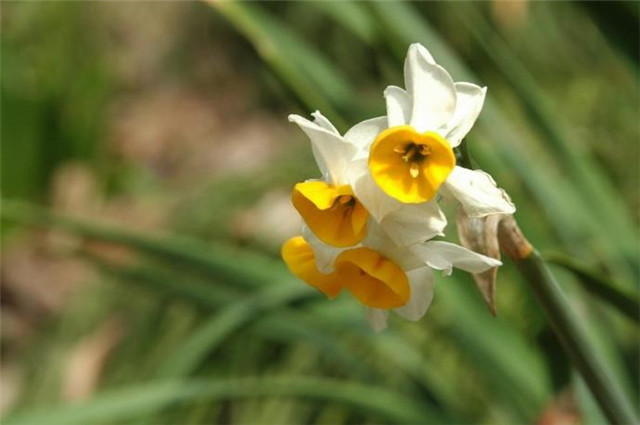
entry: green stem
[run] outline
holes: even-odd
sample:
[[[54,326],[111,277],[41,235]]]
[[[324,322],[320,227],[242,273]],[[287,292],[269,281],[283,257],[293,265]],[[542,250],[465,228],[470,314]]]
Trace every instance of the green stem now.
[[[608,278],[595,270],[591,270],[574,260],[562,254],[557,253],[543,254],[544,260],[548,263],[562,267],[576,275],[583,288],[593,295],[615,307],[617,311],[621,312],[637,324],[640,323],[640,301],[637,296],[631,294],[621,290]]]
[[[516,260],[517,265],[522,274],[530,284],[553,329],[571,360],[582,375],[598,403],[608,419],[613,424],[637,424],[638,422],[633,409],[623,393],[606,369],[601,359],[597,357],[593,347],[587,338],[586,333],[571,308],[565,295],[537,252],[533,251],[527,257]]]

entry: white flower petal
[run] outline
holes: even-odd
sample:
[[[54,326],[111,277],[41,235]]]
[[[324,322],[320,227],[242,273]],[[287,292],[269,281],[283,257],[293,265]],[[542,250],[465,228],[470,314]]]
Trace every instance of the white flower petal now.
[[[362,243],[362,245],[378,252],[388,259],[392,261],[405,271],[413,270],[424,266],[424,261],[405,246],[399,245],[395,243],[378,223],[371,221],[369,223],[367,236]]]
[[[442,67],[434,63],[430,54],[421,46],[417,44],[412,44],[409,49],[405,63],[405,83],[408,94],[413,102],[410,124],[419,132],[438,129],[450,121],[456,107],[456,94],[453,80],[447,71]]]
[[[410,97],[404,89],[396,86],[388,86],[383,93],[386,101],[387,117],[388,127],[392,127],[409,124],[411,116],[412,104]]]
[[[441,241],[428,241],[428,242],[411,246],[410,249],[414,254],[420,258],[429,266],[435,269],[444,271],[446,275],[451,274],[453,267],[459,268],[468,272],[475,273],[479,273],[502,264],[499,260],[476,253],[461,246],[452,243]]]
[[[371,327],[374,331],[378,333],[382,331],[387,328],[388,310],[369,308],[367,308],[367,318]]]
[[[347,131],[343,139],[357,147],[358,153],[355,159],[368,158],[370,147],[377,135],[387,128],[387,118],[384,116],[363,121],[357,124]]]
[[[503,189],[498,188],[492,177],[487,173],[481,170],[472,170],[462,167],[456,166],[450,174],[443,186],[443,188],[453,196],[458,199],[467,215],[471,217],[480,217],[492,214],[513,214],[515,211],[515,207],[506,193]]]
[[[487,87],[480,87],[472,83],[458,82],[455,85],[457,97],[456,109],[452,118],[441,133],[453,147],[458,146],[462,140],[472,128],[482,109],[486,95]]]
[[[389,214],[382,220],[381,224],[384,230],[395,243],[399,245],[410,245],[428,240],[434,237],[443,235],[443,231],[447,223],[446,217],[435,200],[419,204],[405,204],[399,209]]]
[[[356,148],[351,144],[347,143],[338,135],[331,132],[325,128],[298,115],[289,115],[289,121],[297,124],[307,135],[311,141],[313,154],[325,180],[332,184],[338,185],[347,183],[347,173],[349,162],[354,156],[356,152]]]
[[[402,307],[394,309],[396,313],[408,320],[416,321],[422,318],[432,302],[434,293],[435,281],[432,268],[427,267],[420,268],[407,273],[411,290],[411,295],[408,303]]]
[[[306,224],[303,224],[302,229],[302,235],[303,237],[313,250],[317,269],[322,273],[328,274],[334,272],[334,263],[339,254],[345,250],[344,248],[337,248],[324,243],[314,234]]]
[[[320,111],[316,111],[311,114],[314,118],[314,123],[328,131],[336,135],[340,136],[340,133],[338,131],[329,120],[320,113]]]
[[[371,215],[376,221],[380,222],[389,214],[401,208],[403,204],[385,194],[380,187],[376,184],[367,168],[367,172],[359,175],[351,175],[351,185],[356,197],[364,206]],[[353,169],[361,170],[362,165],[352,164]],[[363,160],[365,165],[367,160]]]

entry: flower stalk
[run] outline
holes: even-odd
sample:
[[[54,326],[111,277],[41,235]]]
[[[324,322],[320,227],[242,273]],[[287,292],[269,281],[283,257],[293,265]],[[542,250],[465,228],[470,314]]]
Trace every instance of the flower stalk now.
[[[625,395],[596,353],[588,339],[585,331],[571,307],[563,291],[545,264],[540,255],[522,234],[512,215],[501,221],[499,231],[500,244],[504,251],[516,264],[521,274],[530,285],[546,315],[552,328],[572,362],[581,374],[608,420],[613,424],[638,424],[635,413]]]

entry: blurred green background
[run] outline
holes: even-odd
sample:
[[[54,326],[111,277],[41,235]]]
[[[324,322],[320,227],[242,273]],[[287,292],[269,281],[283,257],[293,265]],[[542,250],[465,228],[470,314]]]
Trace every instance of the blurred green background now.
[[[508,261],[498,274],[497,317],[492,318],[469,276],[460,271],[439,280],[433,305],[423,320],[414,324],[392,317],[389,329],[378,336],[368,328],[362,307],[345,295],[331,303],[288,274],[278,255],[280,243],[299,231],[300,222],[288,200],[293,183],[318,175],[306,136],[286,120],[287,114],[321,111],[343,132],[360,120],[384,114],[383,88],[402,84],[402,63],[409,43],[422,42],[456,79],[490,87],[485,108],[466,142],[479,166],[491,173],[517,204],[520,226],[542,253],[561,252],[606,277],[607,284],[631,295],[638,293],[639,151],[639,4],[635,2],[519,2],[156,2],[3,2],[1,14],[2,206],[2,371],[0,407],[6,423],[195,424],[486,423],[603,424],[601,413],[562,351],[531,292]],[[586,290],[574,275],[558,267],[555,271],[602,358],[638,408],[638,324]],[[454,225],[447,236],[456,241]]]

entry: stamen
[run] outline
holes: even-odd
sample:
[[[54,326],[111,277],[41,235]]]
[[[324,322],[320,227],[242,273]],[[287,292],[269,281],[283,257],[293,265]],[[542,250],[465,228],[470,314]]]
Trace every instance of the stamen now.
[[[420,145],[419,151],[421,155],[426,156],[430,155],[432,152],[430,146],[426,145]]]
[[[352,198],[352,196],[348,195],[343,195],[338,198],[338,202],[343,205],[348,203],[351,202]]]
[[[409,172],[412,178],[417,178],[420,172],[419,165],[417,162],[412,162],[410,166]]]
[[[404,154],[406,151],[406,149],[404,145],[396,145],[398,146],[394,147],[393,151],[397,153]]]
[[[416,144],[412,144],[407,148],[406,149],[405,153],[402,157],[402,158],[404,162],[408,162],[411,160],[413,160],[418,150],[415,145]]]

